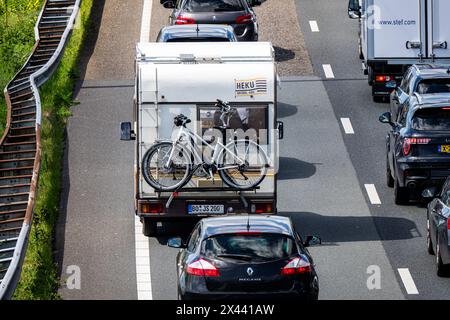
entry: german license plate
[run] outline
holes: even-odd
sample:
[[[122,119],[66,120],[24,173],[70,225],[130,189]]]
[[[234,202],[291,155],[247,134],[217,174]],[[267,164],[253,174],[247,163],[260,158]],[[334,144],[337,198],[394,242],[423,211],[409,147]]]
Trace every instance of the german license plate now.
[[[212,215],[216,215],[225,214],[225,206],[221,204],[189,204],[188,207],[188,214],[193,215],[199,215],[203,214]]]
[[[440,145],[439,148],[439,152],[444,153],[450,153],[450,145]]]

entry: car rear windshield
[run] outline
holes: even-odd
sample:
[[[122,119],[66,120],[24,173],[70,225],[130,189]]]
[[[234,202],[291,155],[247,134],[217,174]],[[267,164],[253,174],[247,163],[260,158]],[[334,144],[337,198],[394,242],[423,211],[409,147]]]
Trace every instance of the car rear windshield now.
[[[417,91],[420,94],[444,93],[450,92],[450,78],[448,79],[433,79],[423,80],[418,84]]]
[[[210,259],[228,259],[242,261],[246,262],[251,261],[255,262],[272,261],[290,257],[295,251],[295,242],[289,237],[277,234],[265,234],[226,234],[211,237],[203,241],[202,247],[202,251],[205,256]]]
[[[412,128],[416,130],[431,131],[450,131],[450,107],[448,108],[434,108],[424,109],[416,111],[412,120]]]
[[[243,11],[244,9],[241,0],[187,0],[185,4],[183,9],[189,12],[219,12],[224,11],[222,12],[233,11]]]
[[[230,42],[230,40],[226,38],[216,37],[195,37],[191,38],[175,38],[167,40],[167,42]]]

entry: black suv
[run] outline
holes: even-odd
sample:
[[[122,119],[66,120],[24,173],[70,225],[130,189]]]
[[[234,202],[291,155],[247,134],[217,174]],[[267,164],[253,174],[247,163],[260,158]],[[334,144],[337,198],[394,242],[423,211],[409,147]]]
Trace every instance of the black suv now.
[[[395,204],[406,204],[410,199],[411,191],[420,192],[420,189],[435,186],[440,188],[450,173],[450,94],[431,94],[421,95],[415,92],[398,112],[398,116],[394,118],[390,112],[385,113],[380,116],[380,122],[390,124],[391,128],[386,140],[387,152],[386,161],[387,165],[386,169],[387,183],[388,187],[394,187],[395,199]]]
[[[256,15],[251,7],[262,4],[259,0],[168,0],[160,0],[164,7],[174,9],[169,18],[169,23],[172,25],[197,24],[224,24],[232,26],[237,37],[238,41],[258,41],[258,28]]]
[[[408,68],[399,87],[391,93],[390,102],[391,100],[391,113],[393,118],[396,118],[398,112],[414,93],[424,94],[441,93],[450,93],[450,66],[423,64],[421,65],[414,65]]]

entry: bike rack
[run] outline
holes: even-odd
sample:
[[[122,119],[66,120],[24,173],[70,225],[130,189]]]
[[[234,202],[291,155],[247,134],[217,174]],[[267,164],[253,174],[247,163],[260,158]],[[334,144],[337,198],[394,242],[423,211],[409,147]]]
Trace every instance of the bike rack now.
[[[243,192],[254,191],[255,191],[261,188],[258,186],[253,188],[247,189],[243,189],[243,190],[235,188],[228,187],[226,188],[181,188],[170,193],[170,195],[165,205],[166,209],[169,209],[173,201],[178,195],[179,193],[186,192],[219,192],[232,191],[236,192],[239,196],[241,201],[245,208],[248,208],[248,202],[243,193]],[[162,192],[158,192],[158,196],[160,196]]]

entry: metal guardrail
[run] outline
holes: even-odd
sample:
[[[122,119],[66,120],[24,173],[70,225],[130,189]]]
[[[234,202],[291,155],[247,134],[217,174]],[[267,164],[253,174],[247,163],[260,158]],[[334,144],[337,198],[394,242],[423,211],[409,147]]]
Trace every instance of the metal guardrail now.
[[[81,0],[46,0],[35,27],[35,33],[36,43],[30,56],[22,68],[7,85],[4,91],[7,107],[7,123],[5,131],[0,141],[0,299],[10,299],[18,283],[27,246],[29,233],[32,220],[41,159],[40,131],[41,127],[41,104],[38,87],[47,81],[58,65],[68,38],[74,25],[78,13]]]

